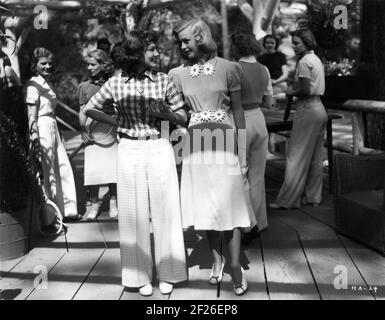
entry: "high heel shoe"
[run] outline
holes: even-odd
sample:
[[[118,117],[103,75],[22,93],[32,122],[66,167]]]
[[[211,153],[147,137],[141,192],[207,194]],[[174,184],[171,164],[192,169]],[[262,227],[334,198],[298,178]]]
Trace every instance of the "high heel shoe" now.
[[[220,270],[219,275],[214,275],[214,270],[215,262],[212,266],[211,273],[209,278],[209,282],[211,285],[215,285],[221,282],[223,278],[223,270],[225,265],[225,261],[226,260],[222,259],[221,269]]]
[[[245,294],[247,290],[248,286],[244,272],[244,270],[241,266],[242,279],[241,284],[237,285],[233,284],[233,290],[235,294],[235,295],[239,296]]]

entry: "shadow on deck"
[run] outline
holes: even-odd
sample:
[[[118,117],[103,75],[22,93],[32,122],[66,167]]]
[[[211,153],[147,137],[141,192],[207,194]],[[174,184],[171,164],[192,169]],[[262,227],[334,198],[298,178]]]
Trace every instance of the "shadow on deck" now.
[[[304,206],[300,209],[292,210],[268,210],[269,227],[264,231],[250,245],[242,247],[241,262],[246,271],[249,287],[248,294],[237,298],[233,293],[229,269],[225,267],[225,273],[218,298],[216,286],[207,284],[211,266],[210,253],[206,239],[205,233],[195,233],[190,230],[185,233],[189,281],[178,285],[170,295],[163,296],[155,286],[154,295],[146,299],[195,300],[221,300],[250,299],[254,300],[333,299],[385,299],[385,258],[377,253],[336,233],[334,229],[334,216],[331,197],[325,187],[323,204],[318,207]],[[1,263],[0,274],[0,300],[26,299],[31,300],[55,299],[66,300],[96,299],[101,300],[131,300],[144,299],[134,290],[126,290],[121,285],[118,221],[109,219],[107,212],[103,212],[96,222],[82,222],[70,224],[68,236],[69,250],[67,253],[63,236],[53,239],[44,239],[28,254],[21,258]],[[267,203],[272,202],[278,191],[283,178],[284,163],[282,159],[271,156],[266,172],[266,181]],[[79,171],[82,167],[81,153],[73,160],[79,183]],[[69,148],[75,148],[78,141],[70,141]],[[106,190],[102,188],[101,197]]]

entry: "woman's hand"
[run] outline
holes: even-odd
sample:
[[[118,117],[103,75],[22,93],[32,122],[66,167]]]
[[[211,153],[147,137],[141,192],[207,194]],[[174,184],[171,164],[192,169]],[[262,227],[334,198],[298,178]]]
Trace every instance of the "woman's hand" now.
[[[84,128],[81,132],[81,138],[84,144],[88,145],[93,143],[94,142],[91,138],[88,133]]]
[[[155,99],[150,102],[150,105],[149,112],[151,116],[159,118],[165,120],[171,120],[172,115],[173,113],[171,109],[164,100],[160,99]]]

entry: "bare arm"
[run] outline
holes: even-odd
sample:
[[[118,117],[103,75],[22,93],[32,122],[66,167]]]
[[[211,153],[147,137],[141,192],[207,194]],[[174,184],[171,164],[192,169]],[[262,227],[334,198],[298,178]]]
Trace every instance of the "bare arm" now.
[[[238,145],[238,156],[240,163],[242,174],[246,175],[247,171],[246,146],[246,124],[243,110],[241,100],[241,94],[240,90],[235,92],[231,92],[230,94],[235,125],[237,129]]]
[[[272,95],[265,95],[263,96],[262,107],[265,108],[271,108],[273,104],[273,99]]]
[[[39,137],[39,132],[37,123],[38,119],[38,106],[35,104],[27,103],[28,121],[29,138],[30,140],[29,147],[32,154],[36,162],[39,163],[41,162],[41,151]]]
[[[272,84],[277,84],[281,82],[283,82],[287,80],[289,74],[289,70],[287,65],[283,65],[281,68],[282,70],[282,74],[279,78],[272,80]]]

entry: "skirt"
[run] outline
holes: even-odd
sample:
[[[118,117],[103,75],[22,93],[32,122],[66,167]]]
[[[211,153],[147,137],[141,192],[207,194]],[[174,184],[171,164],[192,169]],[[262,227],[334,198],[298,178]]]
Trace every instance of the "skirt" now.
[[[181,183],[181,206],[183,227],[187,228],[192,226],[197,230],[229,231],[239,227],[246,228],[254,226],[256,221],[250,201],[246,179],[242,176],[239,161],[236,152],[236,134],[234,122],[226,113],[213,115],[212,119],[207,119],[207,110],[202,121],[199,114],[193,114],[188,130],[183,151],[183,161]]]

